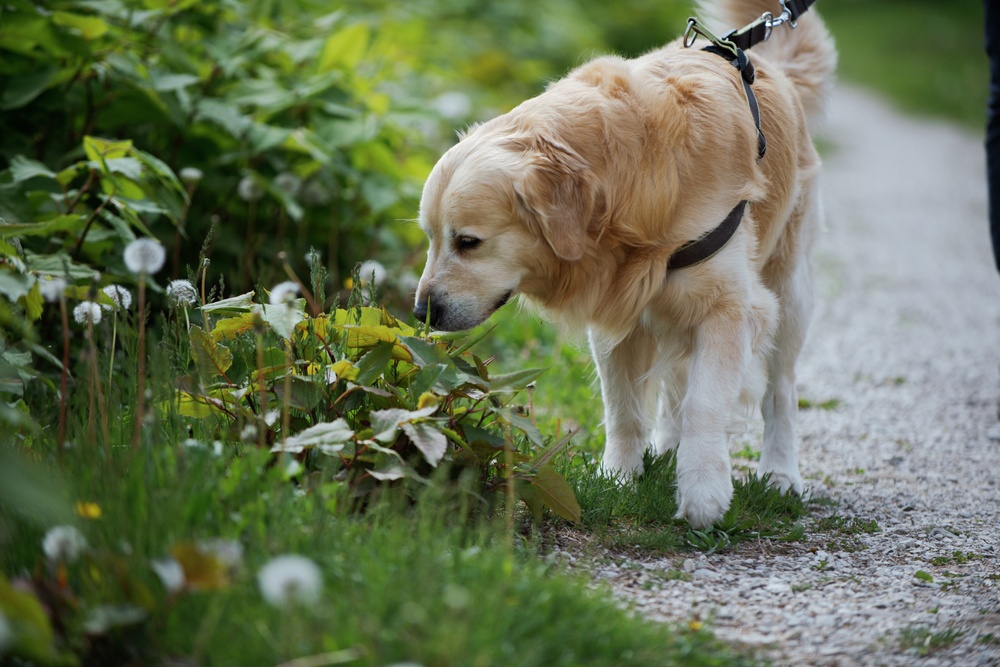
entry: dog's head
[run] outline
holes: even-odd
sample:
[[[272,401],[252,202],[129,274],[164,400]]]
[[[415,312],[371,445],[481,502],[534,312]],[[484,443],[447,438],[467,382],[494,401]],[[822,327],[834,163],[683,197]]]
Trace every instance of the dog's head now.
[[[554,263],[579,261],[587,249],[589,223],[593,217],[596,198],[593,175],[582,157],[566,144],[537,134],[504,132],[492,123],[475,130],[441,158],[425,184],[420,206],[420,225],[430,239],[427,262],[416,293],[415,317],[441,330],[465,330],[481,323],[516,294],[539,289]]]

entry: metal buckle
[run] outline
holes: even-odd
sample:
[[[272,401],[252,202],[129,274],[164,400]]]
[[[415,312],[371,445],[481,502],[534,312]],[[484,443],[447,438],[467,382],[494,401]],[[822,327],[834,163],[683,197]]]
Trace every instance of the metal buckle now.
[[[715,35],[701,24],[696,18],[690,16],[683,38],[683,44],[685,48],[690,48],[694,43],[699,35],[707,39],[714,45],[732,54],[733,59],[739,59],[740,49],[731,41],[719,37]]]

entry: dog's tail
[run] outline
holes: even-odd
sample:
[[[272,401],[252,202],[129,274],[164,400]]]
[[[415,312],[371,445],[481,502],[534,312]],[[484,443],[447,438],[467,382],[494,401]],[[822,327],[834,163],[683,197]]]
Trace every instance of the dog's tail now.
[[[800,17],[794,30],[788,25],[777,26],[769,40],[754,47],[749,55],[759,54],[779,66],[795,85],[811,125],[821,118],[833,85],[837,56],[834,40],[813,7]],[[778,0],[698,0],[699,17],[709,22],[716,34],[724,35],[757,19],[765,12],[771,11],[776,17],[780,14],[781,8]]]

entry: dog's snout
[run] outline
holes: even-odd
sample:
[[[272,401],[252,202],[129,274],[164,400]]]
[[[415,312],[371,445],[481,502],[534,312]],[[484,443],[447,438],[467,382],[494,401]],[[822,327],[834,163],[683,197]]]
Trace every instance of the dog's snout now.
[[[413,312],[415,319],[422,323],[426,322],[435,327],[440,323],[443,312],[443,309],[439,302],[435,302],[429,295],[425,300],[418,300]]]

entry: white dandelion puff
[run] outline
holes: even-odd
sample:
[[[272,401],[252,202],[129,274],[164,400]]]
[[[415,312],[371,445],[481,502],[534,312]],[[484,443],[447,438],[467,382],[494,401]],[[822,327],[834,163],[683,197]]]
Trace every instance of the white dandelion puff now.
[[[44,299],[48,302],[55,302],[60,300],[64,293],[66,287],[66,283],[64,279],[53,277],[38,280],[39,289]]]
[[[262,188],[253,177],[247,176],[241,179],[237,187],[237,191],[240,198],[247,202],[253,202],[258,200],[263,196],[264,192]]]
[[[269,301],[271,305],[278,305],[285,304],[294,300],[299,292],[299,285],[293,281],[285,281],[276,285],[270,290]]]
[[[124,253],[124,261],[129,271],[136,274],[155,274],[163,267],[166,257],[165,249],[159,242],[151,238],[140,238],[133,241],[126,246]]]
[[[289,197],[296,198],[299,194],[303,185],[303,180],[291,172],[284,172],[277,175],[274,180],[274,185],[277,189],[286,193]]]
[[[50,561],[57,562],[72,562],[78,559],[80,555],[87,547],[87,542],[82,533],[73,526],[65,525],[51,528],[44,537],[42,544],[43,551]]]
[[[187,184],[193,184],[199,182],[203,177],[203,171],[194,167],[185,167],[180,170],[179,175],[181,181]]]
[[[321,597],[323,584],[321,571],[314,561],[299,555],[284,555],[272,559],[262,567],[258,573],[258,582],[263,598],[270,604],[277,607],[286,607],[296,604],[315,605]]]
[[[102,306],[106,311],[117,310],[127,310],[131,307],[132,301],[132,296],[130,291],[122,286],[114,283],[103,288],[102,291],[111,299],[113,306],[102,304]]]
[[[240,440],[243,442],[254,442],[257,440],[258,432],[256,425],[252,424],[246,424],[241,431],[240,436]]]
[[[87,324],[88,322],[93,325],[99,324],[102,318],[102,311],[100,306],[94,302],[87,301],[79,303],[74,309],[73,314],[74,320],[80,324]]]
[[[197,544],[199,549],[204,553],[212,555],[218,562],[231,571],[237,570],[243,565],[243,547],[240,542],[233,540],[221,538],[209,538],[211,539],[200,540]]]
[[[166,558],[164,559],[151,561],[152,568],[163,584],[165,589],[170,593],[176,593],[185,587],[186,580],[183,568],[179,562],[173,558]]]
[[[384,266],[376,260],[367,260],[362,262],[359,268],[359,277],[363,285],[370,282],[376,286],[380,286],[384,283],[387,276],[387,272]]]
[[[197,291],[194,285],[188,280],[181,279],[171,281],[166,288],[166,293],[172,305],[184,307],[196,303],[197,297]]]

